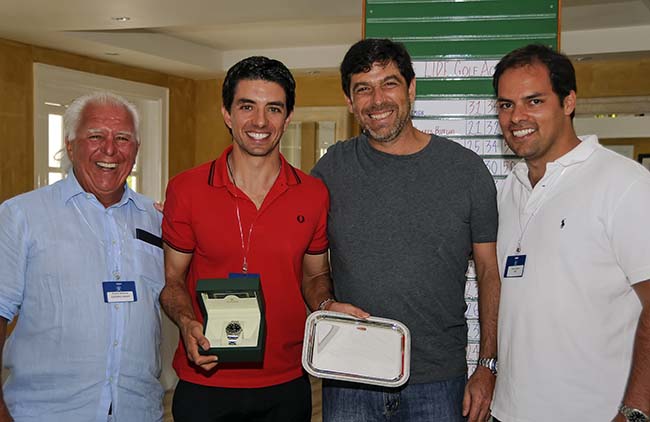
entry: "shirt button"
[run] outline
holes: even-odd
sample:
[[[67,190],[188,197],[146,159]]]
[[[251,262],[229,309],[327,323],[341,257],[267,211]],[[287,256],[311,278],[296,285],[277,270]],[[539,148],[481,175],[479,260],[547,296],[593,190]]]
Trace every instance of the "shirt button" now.
[[[113,272],[113,275],[115,279],[116,280],[120,280],[120,276],[119,273],[115,272],[114,274]]]
[[[119,304],[115,304],[114,307],[117,311],[119,308]]]
[[[113,378],[111,375],[109,378],[109,382],[113,383],[111,382],[113,382]]]
[[[118,341],[114,341],[113,346],[116,347],[118,346]]]
[[[111,242],[112,245],[115,245],[116,243],[115,239],[114,241],[113,239]]]

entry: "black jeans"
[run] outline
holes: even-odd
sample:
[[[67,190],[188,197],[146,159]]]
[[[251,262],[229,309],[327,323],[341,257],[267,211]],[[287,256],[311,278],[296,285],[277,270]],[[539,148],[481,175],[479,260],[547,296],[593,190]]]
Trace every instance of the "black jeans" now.
[[[172,406],[172,412],[175,422],[277,422],[309,422],[311,418],[311,391],[309,379],[305,376],[286,383],[268,387],[258,388],[226,388],[198,385],[180,380],[175,390]]]

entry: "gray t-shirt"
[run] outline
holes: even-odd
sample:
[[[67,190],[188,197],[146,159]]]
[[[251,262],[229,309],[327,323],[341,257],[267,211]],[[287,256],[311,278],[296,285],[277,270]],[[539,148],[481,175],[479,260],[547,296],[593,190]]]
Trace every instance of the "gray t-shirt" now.
[[[370,146],[366,137],[361,136],[333,145],[313,169],[312,174],[322,179],[329,189],[331,200],[328,222],[328,229],[335,294],[338,300],[355,304],[375,316],[397,319],[409,327],[412,337],[411,383],[423,383],[451,379],[466,372],[467,327],[464,316],[466,307],[464,299],[465,272],[473,243],[495,242],[497,231],[496,189],[491,176],[479,156],[449,139],[432,136],[427,146],[415,154],[400,156],[380,152]]]

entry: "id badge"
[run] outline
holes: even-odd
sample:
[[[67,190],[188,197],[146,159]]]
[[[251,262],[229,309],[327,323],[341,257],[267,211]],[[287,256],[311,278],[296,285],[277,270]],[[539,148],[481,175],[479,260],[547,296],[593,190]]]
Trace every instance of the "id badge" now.
[[[524,272],[526,257],[526,255],[512,255],[507,257],[505,269],[504,274],[504,278],[511,278],[522,277]]]
[[[137,302],[137,295],[135,281],[104,281],[102,284],[105,303],[120,303]]]

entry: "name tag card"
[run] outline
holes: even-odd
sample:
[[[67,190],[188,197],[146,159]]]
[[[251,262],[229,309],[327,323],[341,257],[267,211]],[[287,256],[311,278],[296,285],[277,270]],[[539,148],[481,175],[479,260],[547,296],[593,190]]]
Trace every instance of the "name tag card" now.
[[[525,265],[526,259],[526,255],[513,255],[507,257],[506,263],[506,267],[504,273],[504,278],[509,278],[522,277],[524,272]]]
[[[134,281],[106,281],[102,283],[105,303],[116,303],[137,302],[137,297],[136,287]]]

